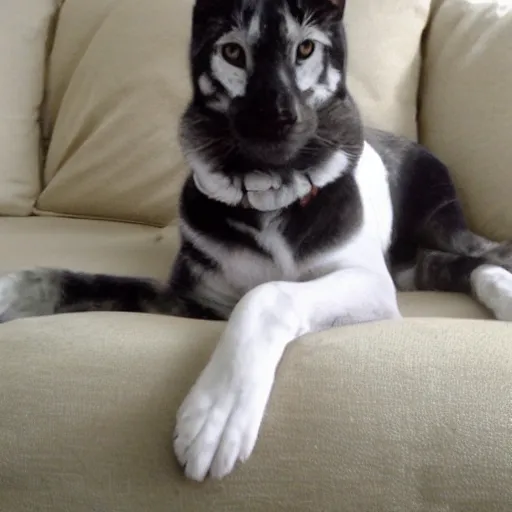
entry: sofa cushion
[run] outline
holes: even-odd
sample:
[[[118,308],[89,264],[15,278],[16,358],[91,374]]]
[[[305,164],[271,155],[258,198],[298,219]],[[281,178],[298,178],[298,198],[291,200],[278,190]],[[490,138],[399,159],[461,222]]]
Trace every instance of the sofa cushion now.
[[[510,197],[512,186],[512,4],[509,0],[476,1],[472,0],[452,0],[436,3],[427,39],[421,114],[421,139],[449,165],[471,225],[482,234],[499,239],[512,239],[512,211]]]
[[[403,292],[398,294],[398,301],[400,312],[404,317],[427,318],[446,318],[469,319],[488,319],[493,318],[491,312],[471,297],[467,295],[456,293],[432,292]]]
[[[29,218],[0,218],[0,238],[2,242],[2,252],[0,256],[0,274],[12,270],[37,266],[64,268],[90,272],[102,272],[124,275],[138,275],[162,279],[167,277],[177,251],[179,240],[176,226],[161,228],[124,223],[90,220],[59,218],[33,217]]]
[[[175,215],[179,188],[184,169],[177,141],[178,120],[189,94],[187,60],[187,48],[192,2],[188,0],[140,2],[136,0],[67,0],[62,8],[50,62],[47,121],[54,129],[44,173],[45,188],[37,203],[36,213],[107,219],[117,219],[163,226]]]
[[[62,215],[90,218],[116,219],[161,226],[175,217],[179,187],[187,171],[182,161],[177,142],[178,121],[189,97],[187,53],[193,0],[155,0],[149,3],[135,0],[67,0],[61,12],[49,72],[49,97],[46,121],[54,130],[44,174],[44,190],[37,203],[37,214]],[[368,123],[416,137],[416,99],[420,61],[420,38],[428,16],[430,0],[387,0],[379,2],[365,1],[348,2],[347,13],[348,36],[351,52],[349,63],[349,83]]]
[[[431,0],[347,0],[345,17],[349,52],[348,65],[348,85],[359,106],[365,123],[372,126],[407,136],[412,139],[417,139],[417,108],[419,81],[422,61],[421,48],[422,36],[430,14]]]
[[[40,141],[39,110],[43,97],[45,60],[50,23],[58,0],[2,0],[0,12],[0,75],[1,79],[0,100],[0,215],[10,215],[23,216],[29,214],[40,190]]]
[[[282,361],[254,455],[225,480],[194,484],[184,479],[171,450],[175,411],[210,356],[223,324],[138,315],[92,313],[16,321],[0,326],[0,453],[0,478],[2,509],[11,512],[172,511],[194,512],[291,510],[409,512],[414,511],[507,512],[512,502],[511,399],[512,350],[509,324],[489,321],[413,320],[344,328],[306,337],[290,347]]]

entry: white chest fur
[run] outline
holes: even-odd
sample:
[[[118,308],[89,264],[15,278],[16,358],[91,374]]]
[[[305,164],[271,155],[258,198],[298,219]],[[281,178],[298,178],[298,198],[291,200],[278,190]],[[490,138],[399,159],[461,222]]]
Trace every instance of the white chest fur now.
[[[302,263],[300,271],[301,280],[318,277],[342,268],[361,267],[374,271],[387,273],[385,256],[391,242],[393,219],[393,211],[388,179],[388,172],[381,158],[371,145],[365,143],[364,149],[355,171],[355,176],[363,211],[363,218],[359,230],[348,240],[341,241],[340,245],[331,250]]]
[[[252,248],[234,249],[216,242],[206,235],[198,233],[185,223],[182,223],[183,234],[188,239],[200,250],[216,262],[221,267],[223,295],[232,295],[234,303],[245,293],[255,287],[266,282],[278,280],[284,280],[295,281],[299,279],[299,269],[295,260],[293,252],[282,235],[275,214],[264,214],[267,218],[263,230],[257,230],[244,225],[233,223],[232,228],[247,233],[256,239],[260,246],[267,252],[269,256],[256,252]],[[209,275],[204,277],[206,281],[210,279]]]
[[[393,211],[388,178],[388,172],[381,158],[370,144],[365,143],[364,150],[356,169],[355,176],[363,206],[364,216],[363,230],[366,236],[377,237],[380,243],[381,250],[385,252],[388,250],[391,242],[393,219]]]

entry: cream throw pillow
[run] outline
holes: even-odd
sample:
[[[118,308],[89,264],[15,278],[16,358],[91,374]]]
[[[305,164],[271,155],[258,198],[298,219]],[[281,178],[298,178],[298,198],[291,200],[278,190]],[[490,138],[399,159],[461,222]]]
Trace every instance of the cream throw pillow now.
[[[49,78],[50,91],[46,121],[53,133],[44,175],[45,188],[37,204],[37,213],[106,219],[116,219],[160,226],[176,217],[179,188],[187,172],[177,142],[178,121],[189,97],[188,48],[193,0],[153,0],[149,2],[134,0],[67,0],[62,9],[51,59]],[[428,18],[430,0],[360,0],[348,2],[347,13],[348,36],[351,49],[349,83],[368,123],[416,137],[416,100],[420,63],[420,47],[421,35]]]
[[[50,66],[47,122],[54,127],[44,174],[45,188],[37,204],[37,212],[91,218],[124,220],[153,225],[164,225],[175,216],[177,197],[184,170],[177,140],[178,120],[189,96],[187,60],[187,44],[190,28],[192,2],[184,0],[153,0],[149,2],[134,0],[67,0],[61,10]]]
[[[40,144],[39,109],[43,98],[45,57],[49,25],[57,3],[53,0],[0,0],[0,215],[23,216],[30,214],[34,203],[40,190]]]
[[[348,70],[348,86],[357,101],[366,124],[417,139],[417,114],[418,92],[422,61],[421,48],[422,36],[430,14],[431,0],[346,0],[346,26],[349,49]]]
[[[508,0],[451,0],[438,3],[434,13],[427,48],[421,122],[422,141],[444,160],[449,167],[457,187],[470,223],[480,233],[493,238],[512,240],[512,2]]]

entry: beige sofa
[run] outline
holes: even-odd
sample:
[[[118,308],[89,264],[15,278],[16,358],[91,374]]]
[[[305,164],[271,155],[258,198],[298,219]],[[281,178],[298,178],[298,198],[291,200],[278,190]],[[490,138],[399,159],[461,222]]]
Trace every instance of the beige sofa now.
[[[224,481],[195,484],[185,480],[173,456],[171,438],[176,410],[210,354],[224,324],[145,315],[85,313],[16,321],[0,326],[0,511],[5,512],[309,511],[378,512],[510,512],[512,508],[512,326],[489,319],[488,313],[470,298],[449,294],[412,293],[399,296],[405,320],[332,330],[299,340],[285,353],[254,456]],[[186,54],[192,0],[67,0],[59,7],[54,0],[2,0],[0,7],[0,271],[39,265],[165,278],[177,249],[176,202],[185,171],[176,141],[177,122],[189,94]],[[349,83],[367,122],[423,141],[450,165],[470,222],[480,232],[500,240],[512,238],[512,3],[508,0],[348,0],[347,25],[350,46]]]

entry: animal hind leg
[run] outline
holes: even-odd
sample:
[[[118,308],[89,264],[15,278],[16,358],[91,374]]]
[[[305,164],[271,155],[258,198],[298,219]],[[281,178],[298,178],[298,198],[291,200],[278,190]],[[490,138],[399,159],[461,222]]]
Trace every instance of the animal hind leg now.
[[[471,295],[491,311],[497,320],[512,321],[512,273],[502,266],[492,263],[492,259],[485,255],[478,257],[461,255],[431,250],[419,250],[416,259],[412,264],[400,266],[393,269],[393,276],[398,289],[404,291],[416,290],[421,291],[436,291],[465,293]]]
[[[468,228],[460,205],[455,197],[453,200],[436,209],[419,234],[420,247],[430,247],[431,250],[418,250],[414,270],[409,269],[408,274],[401,273],[402,279],[406,276],[410,280],[414,276],[414,285],[417,289],[461,292],[471,294],[492,312],[497,319],[512,321],[512,243],[492,241],[473,232]]]
[[[482,258],[486,263],[502,267],[512,272],[512,242],[497,242],[484,237],[474,232],[468,227],[458,199],[454,196],[436,207],[419,229],[417,229],[413,238],[416,246],[455,255],[476,258]]]
[[[397,240],[391,249],[390,258],[393,277],[398,290],[425,290],[469,293],[490,309],[498,319],[512,320],[512,244],[495,242],[473,232],[467,224],[460,202],[446,166],[429,152],[420,150],[415,153],[414,170],[405,189],[405,202],[402,206],[403,213]]]

